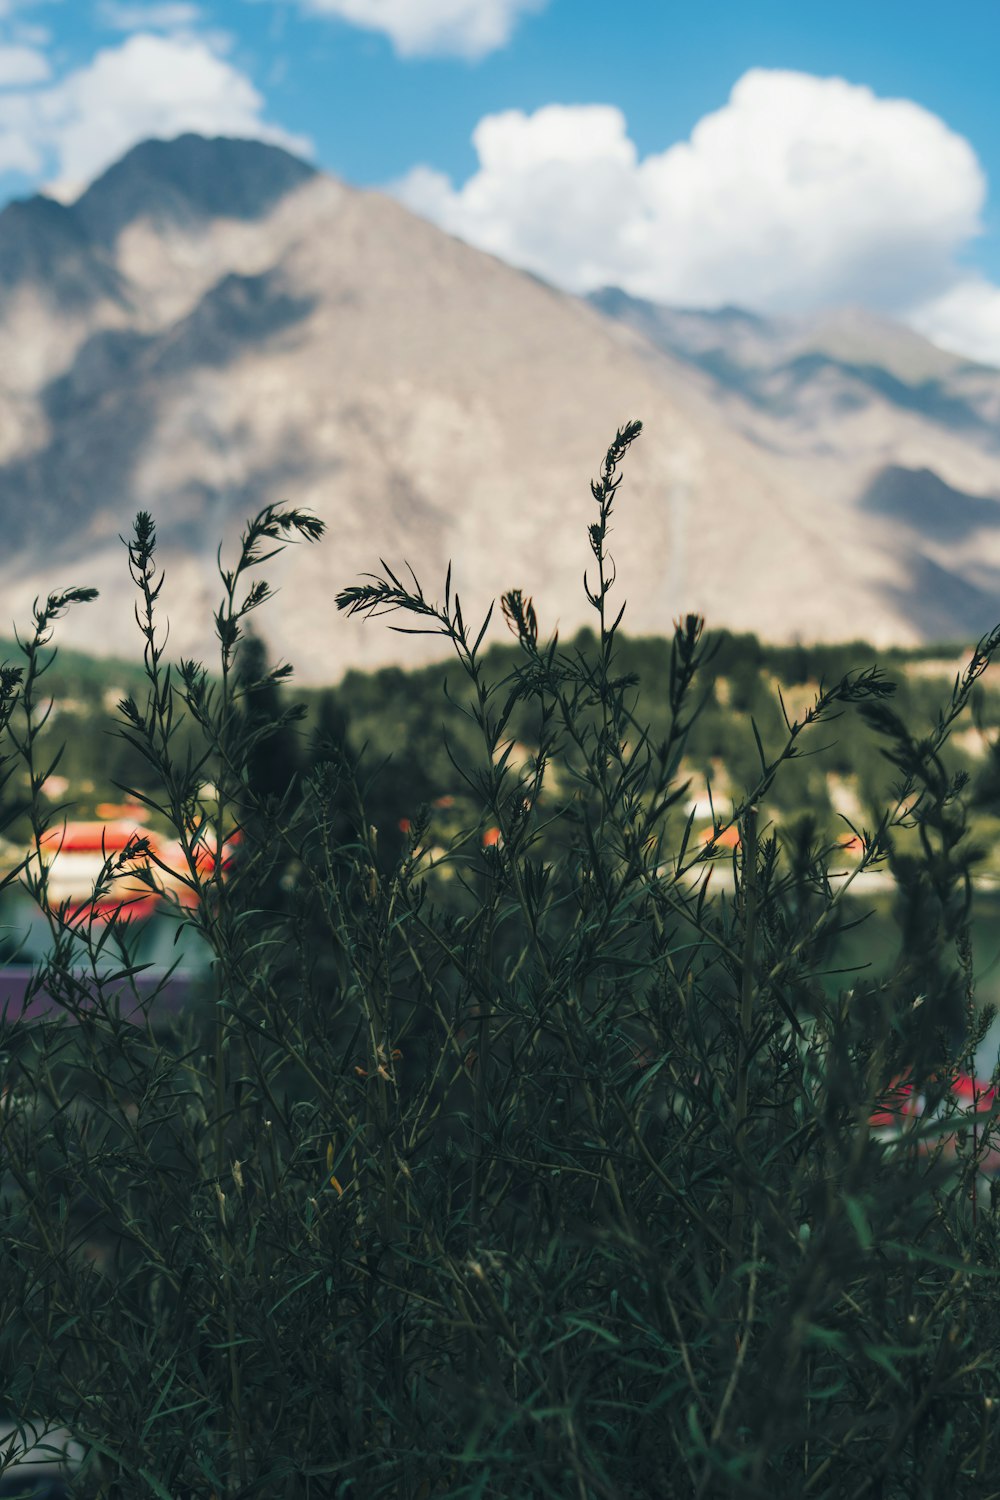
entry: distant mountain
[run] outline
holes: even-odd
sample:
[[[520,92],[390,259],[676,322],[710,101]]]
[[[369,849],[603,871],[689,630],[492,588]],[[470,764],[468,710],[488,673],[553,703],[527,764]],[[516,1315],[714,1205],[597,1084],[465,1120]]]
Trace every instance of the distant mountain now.
[[[710,311],[677,309],[633,299],[617,288],[592,294],[590,304],[644,336],[659,349],[694,366],[706,379],[701,386],[769,444],[780,430],[789,451],[841,449],[855,453],[858,441],[869,455],[910,436],[902,425],[890,431],[894,419],[927,423],[926,437],[939,443],[942,431],[991,457],[1000,453],[1000,371],[940,350],[909,329],[859,309],[847,308],[812,319],[767,319],[733,307]],[[865,413],[867,427],[844,421]]]
[[[590,303],[650,340],[658,348],[693,365],[710,378],[715,399],[735,396],[762,416],[786,421],[790,441],[826,421],[836,424],[845,416],[882,403],[888,412],[910,413],[942,428],[965,434],[988,452],[1000,451],[1000,370],[971,362],[937,348],[908,328],[853,307],[809,319],[767,319],[733,307],[709,312],[672,308],[635,299],[615,288],[591,295]]]
[[[1000,614],[1000,371],[940,350],[909,329],[859,309],[843,309],[810,319],[769,319],[732,307],[714,310],[675,309],[632,298],[617,288],[592,294],[590,303],[671,357],[687,363],[692,383],[740,432],[800,478],[802,495],[824,499],[827,509],[853,518],[857,560],[879,550],[894,561],[898,575],[878,604],[893,600],[901,613],[900,631],[914,631],[925,640],[980,634],[993,613]]]
[[[112,249],[122,231],[141,218],[163,228],[179,225],[188,228],[217,218],[259,222],[287,195],[316,176],[315,169],[278,148],[260,142],[205,138],[190,133],[171,141],[151,140],[134,147],[83,193],[74,206],[74,214],[94,242]]]
[[[427,660],[441,645],[338,616],[333,595],[379,562],[412,564],[430,596],[440,593],[448,560],[470,615],[512,585],[536,595],[542,628],[571,632],[592,617],[581,589],[593,506],[588,484],[616,427],[638,415],[647,429],[630,458],[612,540],[630,631],[665,634],[682,611],[775,640],[868,637],[881,643],[975,636],[1000,620],[1000,374],[946,355],[899,327],[852,312],[805,324],[777,323],[734,309],[705,313],[654,307],[608,291],[587,302],[561,293],[446,235],[380,194],[351,189],[272,146],[191,136],[139,145],[68,207],[38,197],[0,212],[0,515],[7,544],[0,568],[7,618],[25,621],[33,595],[74,582],[100,586],[102,601],[77,611],[66,639],[99,652],[137,646],[122,535],[142,507],[160,524],[172,650],[211,657],[217,540],[233,545],[247,516],[269,501],[287,501],[323,516],[330,536],[267,567],[280,599],[259,617],[272,649],[310,682],[333,680],[348,666]]]
[[[982,369],[936,347],[908,328],[860,308],[843,308],[810,318],[770,318],[731,306],[708,310],[678,308],[636,299],[616,287],[591,294],[590,302],[612,317],[630,324],[658,345],[723,377],[759,377],[806,358],[826,359],[847,369],[883,371],[902,385],[917,386],[954,375],[957,370]]]

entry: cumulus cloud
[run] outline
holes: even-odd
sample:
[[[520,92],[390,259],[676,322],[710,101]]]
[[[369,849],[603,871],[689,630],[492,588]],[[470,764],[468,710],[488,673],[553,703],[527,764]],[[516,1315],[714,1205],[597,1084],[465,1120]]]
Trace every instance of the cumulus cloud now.
[[[543,8],[548,0],[300,0],[305,9],[313,13],[333,16],[357,26],[385,34],[401,56],[442,54],[477,59],[506,45],[520,16]]]
[[[136,143],[150,137],[170,138],[186,131],[259,138],[280,144],[300,154],[311,154],[311,143],[265,121],[263,99],[250,80],[203,39],[192,36],[161,36],[138,32],[116,47],[103,49],[87,64],[46,87],[0,94],[0,169],[14,169],[36,177],[50,176],[51,190],[64,197],[76,192]]]
[[[944,293],[915,307],[907,319],[916,330],[941,347],[987,364],[1000,366],[1000,288],[978,275],[959,276]]]
[[[878,98],[870,89],[838,79],[754,68],[737,82],[725,107],[701,119],[688,140],[641,158],[620,109],[605,105],[545,106],[530,116],[514,110],[483,118],[473,134],[480,167],[461,187],[426,166],[417,168],[392,189],[402,201],[465,240],[577,292],[612,283],[642,297],[683,305],[712,306],[732,302],[764,310],[793,312],[846,302],[860,302],[898,315],[947,292],[955,279],[955,250],[979,232],[986,180],[970,145],[929,111],[908,100]]]
[[[0,88],[9,88],[13,86],[27,86],[46,81],[51,77],[51,70],[47,57],[37,48],[25,45],[0,45]]]

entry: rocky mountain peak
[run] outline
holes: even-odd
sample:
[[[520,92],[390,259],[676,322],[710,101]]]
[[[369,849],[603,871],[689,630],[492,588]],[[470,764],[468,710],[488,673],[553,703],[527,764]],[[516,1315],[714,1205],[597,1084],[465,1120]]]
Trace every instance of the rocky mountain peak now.
[[[80,196],[73,209],[90,238],[107,247],[113,246],[124,227],[145,217],[163,228],[173,223],[185,226],[213,218],[253,222],[265,219],[283,197],[316,175],[315,168],[281,148],[257,140],[207,138],[189,132],[172,140],[150,140],[139,144],[105,172]]]

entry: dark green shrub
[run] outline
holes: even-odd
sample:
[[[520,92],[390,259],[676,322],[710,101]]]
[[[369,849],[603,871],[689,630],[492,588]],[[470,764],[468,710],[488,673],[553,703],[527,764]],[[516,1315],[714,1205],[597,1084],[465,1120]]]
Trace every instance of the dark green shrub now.
[[[452,645],[469,683],[461,708],[482,746],[477,764],[452,750],[476,812],[435,859],[424,849],[430,811],[416,809],[398,857],[381,858],[356,767],[333,732],[316,767],[287,785],[264,750],[296,720],[275,693],[286,669],[239,671],[248,613],[268,597],[251,571],[286,540],[319,538],[311,516],[270,508],[248,526],[237,566],[222,573],[217,676],[192,661],[166,666],[156,630],[155,529],[141,513],[128,551],[145,642],[146,692],[121,702],[121,736],[147,769],[137,793],[175,830],[192,905],[172,911],[201,932],[213,955],[212,995],[166,1038],[155,1030],[155,996],[140,1027],[122,1020],[114,987],[137,979],[127,912],[103,926],[48,900],[37,694],[51,622],[82,593],[53,596],[37,614],[21,677],[5,668],[0,723],[12,760],[31,771],[34,854],[22,871],[52,929],[53,955],[38,977],[62,1012],[46,1022],[3,1024],[1,1366],[11,1416],[63,1421],[87,1453],[73,1492],[119,1500],[135,1497],[567,1497],[638,1500],[669,1496],[927,1497],[1000,1493],[992,1474],[1000,1331],[995,1214],[977,1190],[993,1118],[959,1131],[953,1117],[881,1141],[868,1121],[901,1071],[935,1103],[990,1021],[976,1013],[969,922],[972,866],[961,785],[944,770],[940,752],[1000,640],[982,641],[935,725],[919,739],[888,708],[893,687],[875,667],[838,676],[772,746],[751,722],[756,766],[735,805],[717,806],[714,842],[694,840],[681,770],[708,652],[699,618],[679,621],[671,648],[666,734],[646,732],[636,678],[620,671],[607,534],[635,424],[617,434],[593,491],[592,638],[545,642],[533,603],[515,589],[502,602],[520,656],[496,681],[447,577],[442,605],[390,572],[338,596],[349,612],[399,612]],[[897,778],[851,857],[809,823],[780,838],[768,819],[772,797],[819,727],[861,712]],[[896,872],[908,946],[887,976],[832,990],[827,973],[851,892],[876,865]],[[140,841],[106,865],[97,890],[160,889],[166,872]],[[223,845],[236,828],[245,839],[227,872]],[[514,764],[514,720],[532,755]]]

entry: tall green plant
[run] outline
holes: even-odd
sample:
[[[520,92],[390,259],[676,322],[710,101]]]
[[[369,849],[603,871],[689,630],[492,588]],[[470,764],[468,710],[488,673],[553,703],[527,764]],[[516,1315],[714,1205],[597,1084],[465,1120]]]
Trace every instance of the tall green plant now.
[[[995,1218],[974,1191],[994,1120],[918,1120],[896,1140],[879,1140],[868,1121],[904,1067],[916,1091],[933,1091],[984,1029],[974,1009],[963,788],[943,774],[940,753],[1000,639],[982,641],[938,722],[923,738],[888,712],[892,683],[870,666],[828,683],[774,745],[752,724],[759,764],[731,806],[716,805],[710,842],[695,840],[682,769],[712,647],[697,616],[678,621],[670,648],[668,729],[650,734],[638,680],[620,668],[615,568],[606,544],[637,422],[617,433],[594,485],[587,590],[596,630],[570,647],[543,636],[536,604],[514,588],[501,601],[519,656],[496,681],[484,665],[487,620],[470,626],[448,571],[442,604],[390,569],[338,595],[349,614],[397,612],[453,649],[468,687],[452,706],[476,728],[478,759],[449,746],[476,815],[433,855],[430,808],[415,812],[401,855],[387,861],[350,756],[339,747],[278,796],[254,783],[262,748],[296,722],[295,706],[258,712],[286,673],[240,675],[246,617],[269,593],[251,571],[289,539],[318,540],[321,524],[301,512],[270,508],[248,525],[235,567],[221,570],[218,671],[165,661],[158,631],[155,527],[140,513],[129,548],[149,689],[121,703],[121,732],[161,790],[132,788],[176,834],[181,865],[171,869],[140,839],[105,866],[95,891],[159,890],[176,923],[194,925],[214,955],[210,993],[167,1037],[139,988],[127,908],[106,924],[49,901],[36,691],[52,608],[39,614],[22,682],[8,673],[0,729],[29,771],[35,849],[26,874],[54,938],[42,980],[61,1013],[41,1023],[3,1023],[9,1077],[0,1116],[5,1254],[0,1272],[0,1362],[11,1416],[64,1421],[87,1455],[73,1486],[79,1496],[356,1497],[561,1497],[991,1495],[998,1333]],[[890,755],[898,778],[854,855],[804,833],[789,841],[769,812],[785,771],[839,715],[860,709]],[[868,869],[892,867],[903,896],[939,913],[919,975],[907,953],[892,974],[833,993],[822,968]],[[123,983],[144,1012],[140,1027],[121,1019]],[[514,753],[513,722],[533,735],[527,760]],[[958,1171],[944,1164],[945,1136],[961,1135]],[[227,851],[242,832],[244,853],[227,870]],[[191,902],[169,906],[178,879]]]

